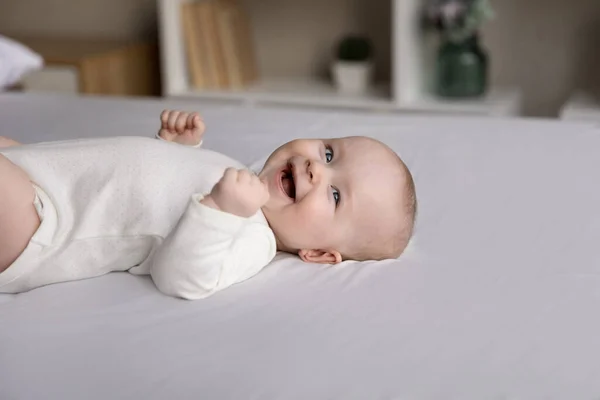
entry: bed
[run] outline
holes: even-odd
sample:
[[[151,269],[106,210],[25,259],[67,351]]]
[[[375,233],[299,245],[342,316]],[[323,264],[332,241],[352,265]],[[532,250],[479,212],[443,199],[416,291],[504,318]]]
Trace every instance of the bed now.
[[[229,104],[201,103],[188,104],[157,100],[22,94],[0,94],[0,134],[25,142],[112,135],[154,135],[162,108],[199,109],[208,123],[205,145],[251,164],[282,143],[296,137],[374,136],[392,146],[410,166],[416,181],[420,208],[414,240],[401,259],[381,262],[345,262],[335,267],[302,264],[295,256],[280,255],[259,275],[203,301],[178,300],[158,293],[150,279],[118,272],[94,279],[48,286],[21,295],[0,295],[0,399],[404,399],[600,399],[600,185],[600,130],[590,124],[530,119],[498,119],[461,116],[412,116],[246,107]]]

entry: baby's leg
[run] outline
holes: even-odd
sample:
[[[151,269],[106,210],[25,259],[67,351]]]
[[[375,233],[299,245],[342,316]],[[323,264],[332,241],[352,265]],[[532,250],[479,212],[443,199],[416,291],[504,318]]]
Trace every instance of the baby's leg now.
[[[20,144],[20,143],[12,139],[0,136],[0,148],[7,147],[15,146]]]
[[[33,204],[35,197],[35,192],[27,174],[19,167],[0,154],[0,272],[4,271],[14,262],[27,246],[31,238],[41,224],[36,210]]]

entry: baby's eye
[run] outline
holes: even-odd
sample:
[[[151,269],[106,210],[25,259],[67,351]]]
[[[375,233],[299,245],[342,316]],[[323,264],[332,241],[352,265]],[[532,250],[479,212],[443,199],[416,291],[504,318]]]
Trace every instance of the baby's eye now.
[[[340,198],[340,194],[339,192],[336,188],[332,187],[332,189],[333,197],[335,202],[336,208],[339,204]]]
[[[332,161],[334,155],[332,150],[331,147],[327,147],[325,150],[325,154],[326,162],[329,163]]]

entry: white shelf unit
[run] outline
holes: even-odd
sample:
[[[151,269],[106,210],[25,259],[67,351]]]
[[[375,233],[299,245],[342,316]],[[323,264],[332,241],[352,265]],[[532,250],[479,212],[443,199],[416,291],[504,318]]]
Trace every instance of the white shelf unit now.
[[[266,78],[242,90],[200,90],[189,89],[173,94],[179,97],[227,100],[239,100],[249,103],[278,103],[294,105],[317,106],[334,106],[346,108],[372,108],[387,109],[390,105],[389,87],[384,86],[374,87],[364,96],[340,96],[329,83],[309,78]]]
[[[593,96],[585,92],[575,92],[562,107],[560,113],[560,119],[566,121],[588,122],[596,125],[600,125],[600,101]]]
[[[163,94],[169,98],[237,101],[252,105],[271,104],[397,112],[454,113],[494,116],[518,116],[521,111],[521,95],[519,90],[511,88],[492,88],[487,95],[476,99],[454,100],[443,99],[430,95],[426,89],[427,71],[427,48],[418,25],[421,0],[392,0],[391,24],[392,28],[391,83],[387,85],[374,86],[366,95],[350,96],[338,93],[331,82],[309,77],[300,78],[263,77],[255,84],[241,90],[196,90],[191,87],[188,77],[184,41],[180,19],[180,8],[182,3],[195,0],[158,0]]]

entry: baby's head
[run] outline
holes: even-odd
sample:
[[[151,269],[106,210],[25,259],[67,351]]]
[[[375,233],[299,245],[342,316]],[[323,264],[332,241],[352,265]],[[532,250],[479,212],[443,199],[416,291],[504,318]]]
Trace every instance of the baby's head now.
[[[262,210],[275,234],[279,250],[297,254],[306,262],[335,263],[345,260],[378,260],[398,257],[406,247],[412,234],[416,210],[416,197],[413,179],[408,169],[395,152],[379,141],[365,137],[348,137],[335,139],[324,139],[294,140],[276,149],[267,160],[259,176],[269,186],[270,198]]]

